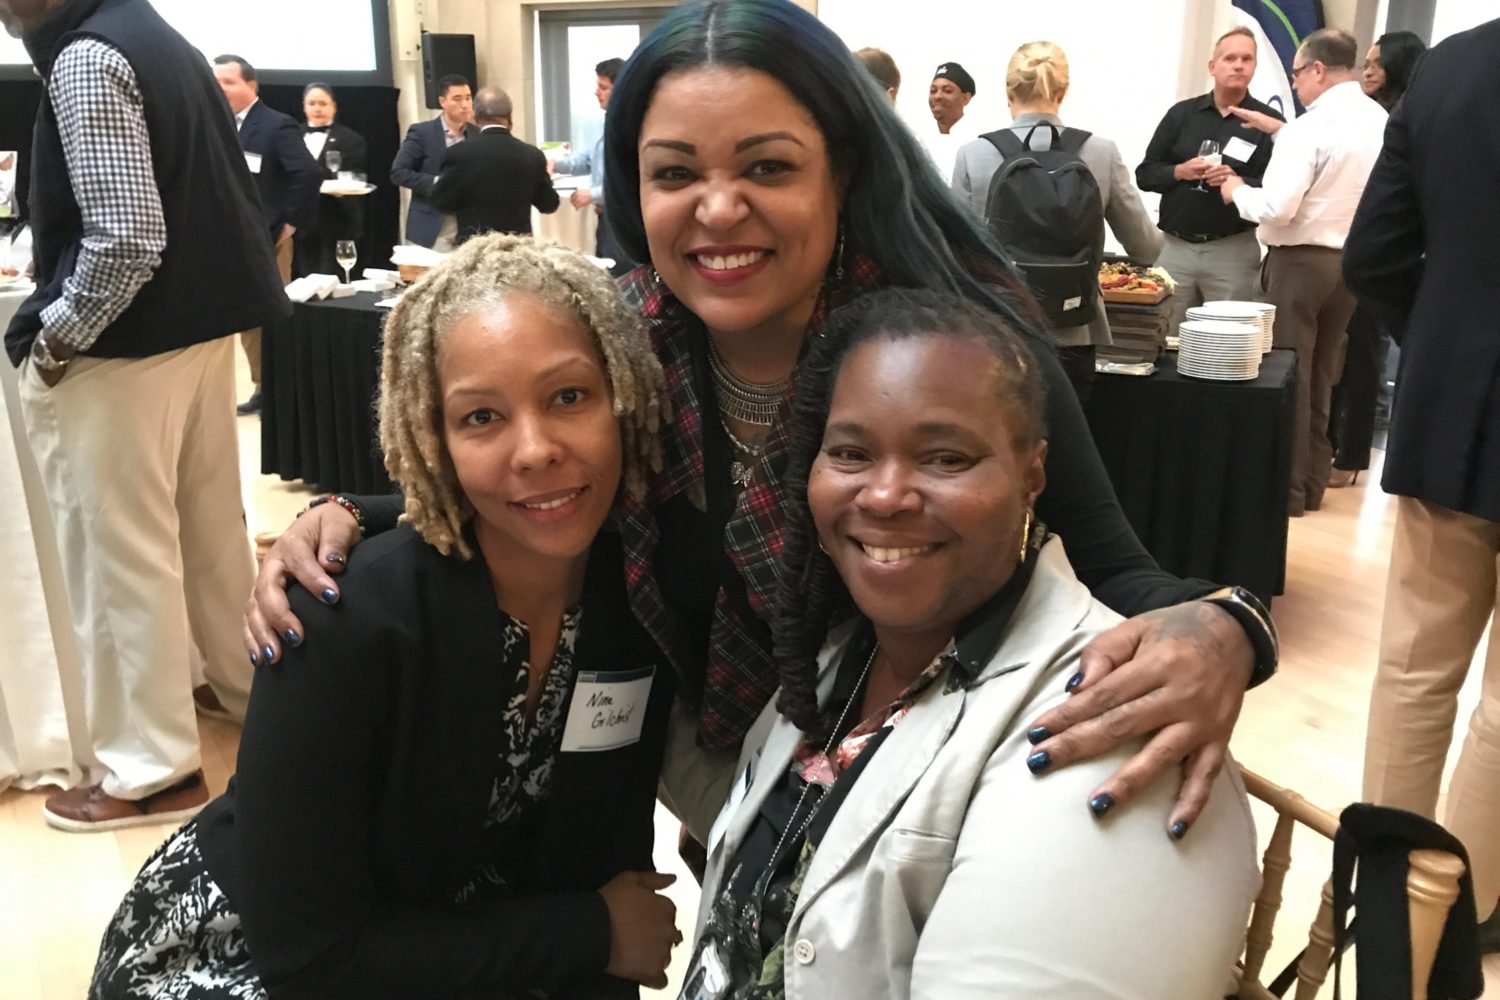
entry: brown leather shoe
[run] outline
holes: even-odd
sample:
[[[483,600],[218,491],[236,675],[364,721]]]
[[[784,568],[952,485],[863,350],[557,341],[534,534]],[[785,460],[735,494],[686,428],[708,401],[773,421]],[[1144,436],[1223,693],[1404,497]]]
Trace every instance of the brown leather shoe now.
[[[43,813],[48,826],[68,832],[99,832],[139,826],[181,822],[191,818],[210,800],[203,773],[199,770],[170,787],[136,801],[119,799],[105,793],[100,785],[81,787],[53,794],[44,802]]]
[[[204,717],[237,724],[242,722],[224,707],[211,687],[205,683],[194,688],[192,693],[197,713]]]

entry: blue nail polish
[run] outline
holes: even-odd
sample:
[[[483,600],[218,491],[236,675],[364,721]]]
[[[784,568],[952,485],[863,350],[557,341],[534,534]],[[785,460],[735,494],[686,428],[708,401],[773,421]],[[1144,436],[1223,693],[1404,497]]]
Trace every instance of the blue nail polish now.
[[[332,605],[336,603],[339,598],[339,594],[331,588],[325,588],[322,592],[322,599],[325,604]]]
[[[1026,759],[1026,763],[1030,771],[1034,774],[1041,774],[1050,766],[1051,762],[1050,752],[1044,750],[1032,754]]]
[[[345,559],[343,555],[336,553],[331,553],[325,557],[327,562],[339,565],[345,565]]]
[[[1028,731],[1026,735],[1029,742],[1033,745],[1037,745],[1050,737],[1051,733],[1047,727],[1039,726]]]
[[[1085,676],[1081,671],[1074,674],[1068,681],[1065,688],[1065,692],[1071,692],[1077,688],[1082,682]]]
[[[1089,808],[1095,818],[1101,818],[1110,811],[1115,803],[1113,796],[1108,793],[1100,793],[1092,798],[1089,802]]]
[[[301,638],[295,630],[289,629],[282,634],[282,636],[290,646],[295,647],[301,644]]]
[[[1190,824],[1186,821],[1178,820],[1171,825],[1170,830],[1171,836],[1177,840],[1181,840],[1189,829]]]
[[[250,662],[252,663],[252,666],[258,666],[260,661],[258,653],[252,652],[249,655]]]
[[[272,647],[268,645],[262,649],[262,654],[266,663],[273,663],[275,655]]]

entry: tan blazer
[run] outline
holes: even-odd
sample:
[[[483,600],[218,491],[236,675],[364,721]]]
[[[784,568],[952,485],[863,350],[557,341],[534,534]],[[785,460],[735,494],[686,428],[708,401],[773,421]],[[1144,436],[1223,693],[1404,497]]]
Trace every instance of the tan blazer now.
[[[1174,772],[1099,822],[1085,808],[1092,791],[1142,744],[1137,740],[1112,754],[1038,778],[1026,769],[1026,728],[1045,708],[1059,702],[1085,643],[1120,620],[1075,579],[1058,538],[1043,546],[1033,580],[1000,647],[972,687],[944,694],[944,683],[931,684],[873,757],[827,831],[802,888],[786,938],[787,1000],[890,997],[983,998],[1027,997],[1206,998],[1225,994],[1259,881],[1253,824],[1242,785],[1232,765],[1220,776],[1204,814],[1182,842],[1171,841],[1164,828],[1179,785]],[[751,730],[735,770],[733,795],[713,830],[699,923],[768,792],[783,778],[801,735],[771,706]],[[672,752],[667,783],[701,808],[724,779],[724,765],[699,767],[695,784],[686,778],[692,755]],[[832,688],[834,655],[851,629],[834,634],[824,654],[820,696]]]

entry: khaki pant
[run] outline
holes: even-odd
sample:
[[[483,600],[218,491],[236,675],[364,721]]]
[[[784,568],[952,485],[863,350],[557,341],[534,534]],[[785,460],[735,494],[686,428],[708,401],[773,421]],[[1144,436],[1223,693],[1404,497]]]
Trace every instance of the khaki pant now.
[[[240,342],[248,361],[252,382],[258,389],[262,382],[261,361],[261,328],[256,328],[239,334]],[[281,279],[284,285],[290,283],[294,249],[294,238],[288,238],[275,245],[276,260]]]
[[[1263,299],[1277,306],[1273,339],[1274,347],[1295,349],[1299,355],[1289,512],[1295,514],[1319,506],[1331,474],[1333,450],[1328,434],[1332,391],[1342,372],[1348,324],[1355,306],[1353,295],[1343,286],[1340,250],[1313,246],[1269,247],[1262,270]]]
[[[1398,807],[1433,818],[1456,717],[1458,695],[1479,643],[1497,605],[1497,560],[1500,556],[1500,524],[1400,496],[1380,643],[1380,660],[1371,699],[1364,773],[1364,798],[1378,804]],[[1476,901],[1481,920],[1500,898],[1500,635],[1492,625],[1480,701],[1469,722],[1468,734],[1450,786],[1444,824],[1463,841],[1470,854]]]
[[[431,249],[441,253],[449,253],[456,249],[458,242],[458,225],[455,215],[445,215],[438,234]]]
[[[1169,273],[1177,285],[1167,304],[1170,308],[1171,333],[1175,335],[1189,308],[1207,301],[1228,300],[1250,301],[1258,297],[1258,280],[1261,263],[1261,248],[1253,229],[1236,235],[1204,243],[1190,243],[1170,234],[1164,234],[1163,249],[1156,263]]]
[[[59,384],[48,390],[29,361],[20,373],[19,393],[28,434],[47,491],[83,664],[87,729],[96,756],[108,772],[103,786],[110,795],[135,800],[174,783],[200,765],[198,733],[191,691],[190,654],[194,643],[204,654],[206,679],[229,712],[244,715],[253,671],[239,641],[241,614],[254,574],[241,497],[234,401],[233,340],[225,338],[141,359],[76,358]]]

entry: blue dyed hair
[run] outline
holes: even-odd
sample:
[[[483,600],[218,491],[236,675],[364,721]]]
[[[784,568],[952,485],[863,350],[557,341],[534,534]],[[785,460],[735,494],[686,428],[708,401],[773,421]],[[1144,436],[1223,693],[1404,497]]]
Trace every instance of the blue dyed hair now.
[[[949,291],[986,305],[1018,327],[1034,333],[1040,321],[1034,302],[981,222],[953,196],[916,139],[888,105],[880,88],[836,35],[813,16],[787,0],[702,0],[676,7],[638,47],[615,82],[605,128],[605,183],[608,218],[628,258],[650,261],[640,202],[638,146],[642,124],[661,79],[672,73],[706,66],[753,69],[776,79],[812,116],[824,137],[835,175],[844,181],[846,193],[841,212],[848,251],[873,259],[886,285]]]

